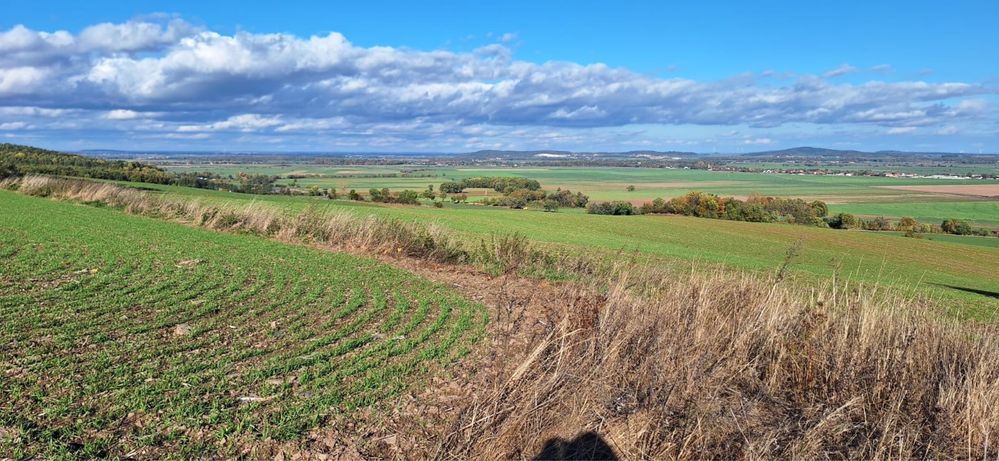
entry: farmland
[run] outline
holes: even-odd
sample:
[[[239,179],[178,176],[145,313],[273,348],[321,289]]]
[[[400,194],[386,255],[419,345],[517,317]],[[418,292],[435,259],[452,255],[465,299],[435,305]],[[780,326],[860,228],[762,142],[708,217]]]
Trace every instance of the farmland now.
[[[473,241],[494,234],[505,235],[520,233],[533,241],[565,249],[571,252],[614,259],[621,253],[636,254],[657,264],[690,264],[706,266],[722,266],[758,272],[769,272],[780,266],[789,247],[801,245],[793,266],[793,271],[812,283],[819,283],[833,275],[863,282],[886,284],[913,293],[922,293],[948,300],[952,313],[962,317],[993,319],[998,305],[995,299],[980,295],[976,291],[999,292],[999,278],[988,262],[999,258],[999,248],[990,244],[994,237],[904,238],[897,234],[852,230],[846,231],[789,225],[725,221],[676,216],[638,216],[622,217],[589,215],[580,210],[563,210],[557,213],[447,203],[440,209],[424,206],[400,206],[296,196],[238,194],[171,186],[148,185],[143,186],[162,191],[165,196],[240,207],[252,204],[272,206],[292,214],[308,210],[319,212],[346,212],[361,217],[376,216],[443,225]]]
[[[464,354],[483,332],[486,315],[480,306],[449,290],[372,260],[280,243],[249,236],[218,233],[99,208],[69,204],[0,191],[0,318],[0,366],[5,372],[0,384],[0,453],[17,458],[190,457],[216,453],[233,456],[261,443],[296,440],[331,417],[374,405],[435,373]]]
[[[26,175],[3,180],[0,300],[3,381],[0,386],[0,450],[13,456],[70,459],[103,458],[271,457],[288,453],[324,453],[343,444],[370,457],[477,457],[500,450],[509,457],[529,457],[547,449],[525,424],[538,425],[566,413],[582,423],[607,408],[592,380],[619,379],[626,363],[658,362],[626,373],[628,381],[605,392],[656,392],[646,370],[671,370],[702,413],[718,404],[714,393],[739,375],[748,388],[735,398],[751,402],[762,392],[788,410],[765,424],[779,432],[804,425],[817,435],[827,419],[821,413],[801,417],[798,406],[845,405],[858,401],[838,385],[863,395],[865,404],[836,430],[903,419],[906,428],[929,428],[953,444],[988,437],[991,425],[967,434],[932,420],[922,402],[916,410],[896,410],[928,388],[975,402],[975,414],[992,414],[989,377],[950,382],[938,368],[951,360],[970,370],[988,370],[994,354],[991,338],[999,310],[999,281],[990,263],[999,257],[998,238],[935,234],[909,239],[896,232],[873,232],[668,215],[606,216],[571,207],[555,212],[444,202],[405,205],[302,195],[254,194],[158,184]],[[704,426],[689,423],[672,437],[730,438],[737,434],[725,415]],[[846,376],[836,387],[824,389],[782,376],[810,376],[818,368],[826,376]],[[651,452],[632,430],[619,431],[624,453]],[[661,416],[681,414],[689,403],[668,402],[647,407]],[[495,419],[506,437],[494,440],[482,417]],[[875,381],[898,390],[876,396],[868,391]],[[651,340],[659,344],[654,355],[633,346]],[[851,375],[853,359],[875,368]],[[698,363],[726,363],[719,371],[701,370]],[[562,356],[584,374],[566,373]],[[621,424],[632,419],[624,412],[608,416]],[[865,429],[872,444],[891,443]],[[885,362],[882,350],[904,351]],[[916,337],[928,339],[918,347],[906,346]],[[408,440],[406,449],[382,440]],[[908,444],[897,450],[911,453],[922,448]],[[671,453],[669,444],[653,448],[658,453]],[[688,377],[719,374],[709,381]]]
[[[547,189],[559,188],[582,192],[594,200],[621,200],[640,203],[659,197],[673,197],[695,190],[726,196],[744,197],[754,192],[772,196],[792,197],[827,201],[832,211],[874,216],[882,214],[887,217],[912,216],[927,222],[937,223],[948,218],[967,219],[979,225],[999,228],[999,200],[976,197],[957,197],[944,191],[932,192],[932,187],[964,185],[969,186],[994,185],[996,181],[854,176],[771,174],[659,168],[572,167],[478,168],[429,166],[425,165],[371,166],[366,165],[335,167],[308,164],[264,165],[255,164],[213,165],[199,163],[188,166],[167,166],[172,171],[210,171],[225,175],[234,175],[242,172],[280,176],[286,178],[289,174],[303,177],[294,179],[295,184],[304,187],[315,185],[343,193],[352,188],[364,193],[371,188],[388,188],[394,191],[407,189],[418,190],[447,181],[476,176],[519,176],[537,180]],[[930,191],[897,189],[897,188],[930,186]],[[279,183],[289,184],[293,180],[283,179]],[[473,191],[471,201],[478,199]],[[628,186],[636,186],[632,192]]]

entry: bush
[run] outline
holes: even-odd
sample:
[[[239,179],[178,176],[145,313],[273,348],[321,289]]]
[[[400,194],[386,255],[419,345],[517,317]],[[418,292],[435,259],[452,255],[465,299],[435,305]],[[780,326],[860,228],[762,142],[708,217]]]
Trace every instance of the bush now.
[[[854,215],[847,213],[839,213],[835,215],[826,218],[826,222],[830,228],[839,229],[848,229],[858,227],[858,220]]]
[[[941,230],[946,233],[957,235],[971,235],[973,231],[970,225],[965,221],[954,219],[947,219],[941,223]]]
[[[632,204],[628,202],[618,201],[612,202],[598,202],[590,203],[587,209],[587,214],[612,215],[631,215],[636,214],[636,210]]]
[[[896,225],[896,230],[905,232],[909,233],[920,232],[922,228],[921,224],[915,219],[911,217],[902,217]]]
[[[861,222],[861,226],[864,230],[881,231],[889,231],[893,229],[891,224],[884,216],[880,216],[869,220],[864,220]]]

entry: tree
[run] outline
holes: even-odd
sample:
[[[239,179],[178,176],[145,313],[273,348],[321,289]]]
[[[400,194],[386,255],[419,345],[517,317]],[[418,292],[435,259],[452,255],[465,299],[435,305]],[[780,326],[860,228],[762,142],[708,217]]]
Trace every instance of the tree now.
[[[633,185],[628,185],[626,189],[628,192],[632,192],[636,190],[635,186]]]
[[[557,212],[559,208],[559,204],[556,200],[548,199],[543,202],[543,208],[545,212]]]
[[[428,185],[426,190],[425,190],[421,193],[421,197],[433,200],[437,197],[434,191],[434,187],[431,183],[431,185]]]
[[[857,227],[857,220],[854,215],[847,213],[840,213],[825,219],[829,227],[836,229],[848,229]]]
[[[954,219],[947,219],[941,223],[941,230],[946,233],[958,235],[969,235],[973,233],[971,226],[965,221]]]
[[[902,217],[896,225],[896,230],[903,231],[911,233],[920,231],[921,229],[920,223],[915,219],[911,217]]]
[[[441,184],[439,188],[440,192],[450,194],[463,192],[464,188],[462,184],[458,182],[452,182],[446,182]]]
[[[828,212],[828,208],[825,202],[820,201],[816,200],[809,204],[813,211],[815,216],[821,218],[827,216]]]

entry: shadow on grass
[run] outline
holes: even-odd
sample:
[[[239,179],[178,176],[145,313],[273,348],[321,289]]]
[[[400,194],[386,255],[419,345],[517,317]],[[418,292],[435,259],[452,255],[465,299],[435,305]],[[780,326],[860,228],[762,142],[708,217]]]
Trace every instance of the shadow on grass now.
[[[999,292],[990,291],[958,286],[944,284],[934,283],[933,285],[941,287],[948,288],[964,292],[976,294],[995,299],[999,299]]]
[[[605,460],[618,461],[619,459],[610,446],[597,434],[593,432],[586,432],[569,441],[558,438],[548,440],[539,454],[533,458],[533,461],[543,461],[556,460],[560,461],[579,460]]]

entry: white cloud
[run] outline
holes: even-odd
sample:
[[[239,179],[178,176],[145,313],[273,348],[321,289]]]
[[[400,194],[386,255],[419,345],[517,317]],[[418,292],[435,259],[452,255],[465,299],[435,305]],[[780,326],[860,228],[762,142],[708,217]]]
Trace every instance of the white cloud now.
[[[217,131],[235,131],[250,132],[273,127],[278,126],[282,124],[280,117],[267,117],[256,114],[241,114],[243,115],[232,116],[223,121],[198,125],[185,125],[178,127],[177,131],[182,132]]]
[[[877,125],[897,134],[914,127],[956,125],[965,120],[996,120],[988,99],[999,92],[996,88],[969,82],[930,83],[921,81],[837,83],[829,79],[858,71],[847,63],[820,75],[740,75],[716,81],[655,77],[601,64],[582,65],[570,62],[532,62],[516,60],[506,43],[518,37],[505,33],[498,42],[469,52],[436,51],[356,46],[338,32],[305,38],[287,34],[221,33],[199,29],[177,18],[91,25],[75,36],[65,31],[43,32],[17,26],[0,33],[0,122],[17,122],[19,117],[63,117],[69,113],[77,127],[103,126],[113,121],[131,120],[130,129],[190,134],[216,132],[281,134],[295,137],[318,131],[348,138],[390,138],[402,143],[506,135],[528,128],[532,141],[586,139],[563,129],[600,129],[638,125],[728,127],[715,134],[734,143],[768,143],[771,138],[739,135],[755,128],[807,124],[822,126]],[[891,66],[879,65],[870,70],[888,72]]]
[[[891,65],[887,64],[881,64],[873,66],[872,66],[870,70],[874,72],[881,73],[890,73],[894,71],[893,67]]]
[[[24,122],[6,122],[4,123],[0,123],[0,130],[19,130],[27,127],[28,125]]]
[[[824,73],[823,76],[827,78],[831,78],[840,76],[856,72],[857,68],[849,64],[843,64],[839,66]]]
[[[108,111],[104,118],[111,120],[127,120],[136,119],[141,117],[140,113],[131,110],[123,109],[117,109]]]
[[[887,134],[892,135],[896,135],[909,134],[913,133],[918,129],[915,127],[894,127],[887,130]]]

